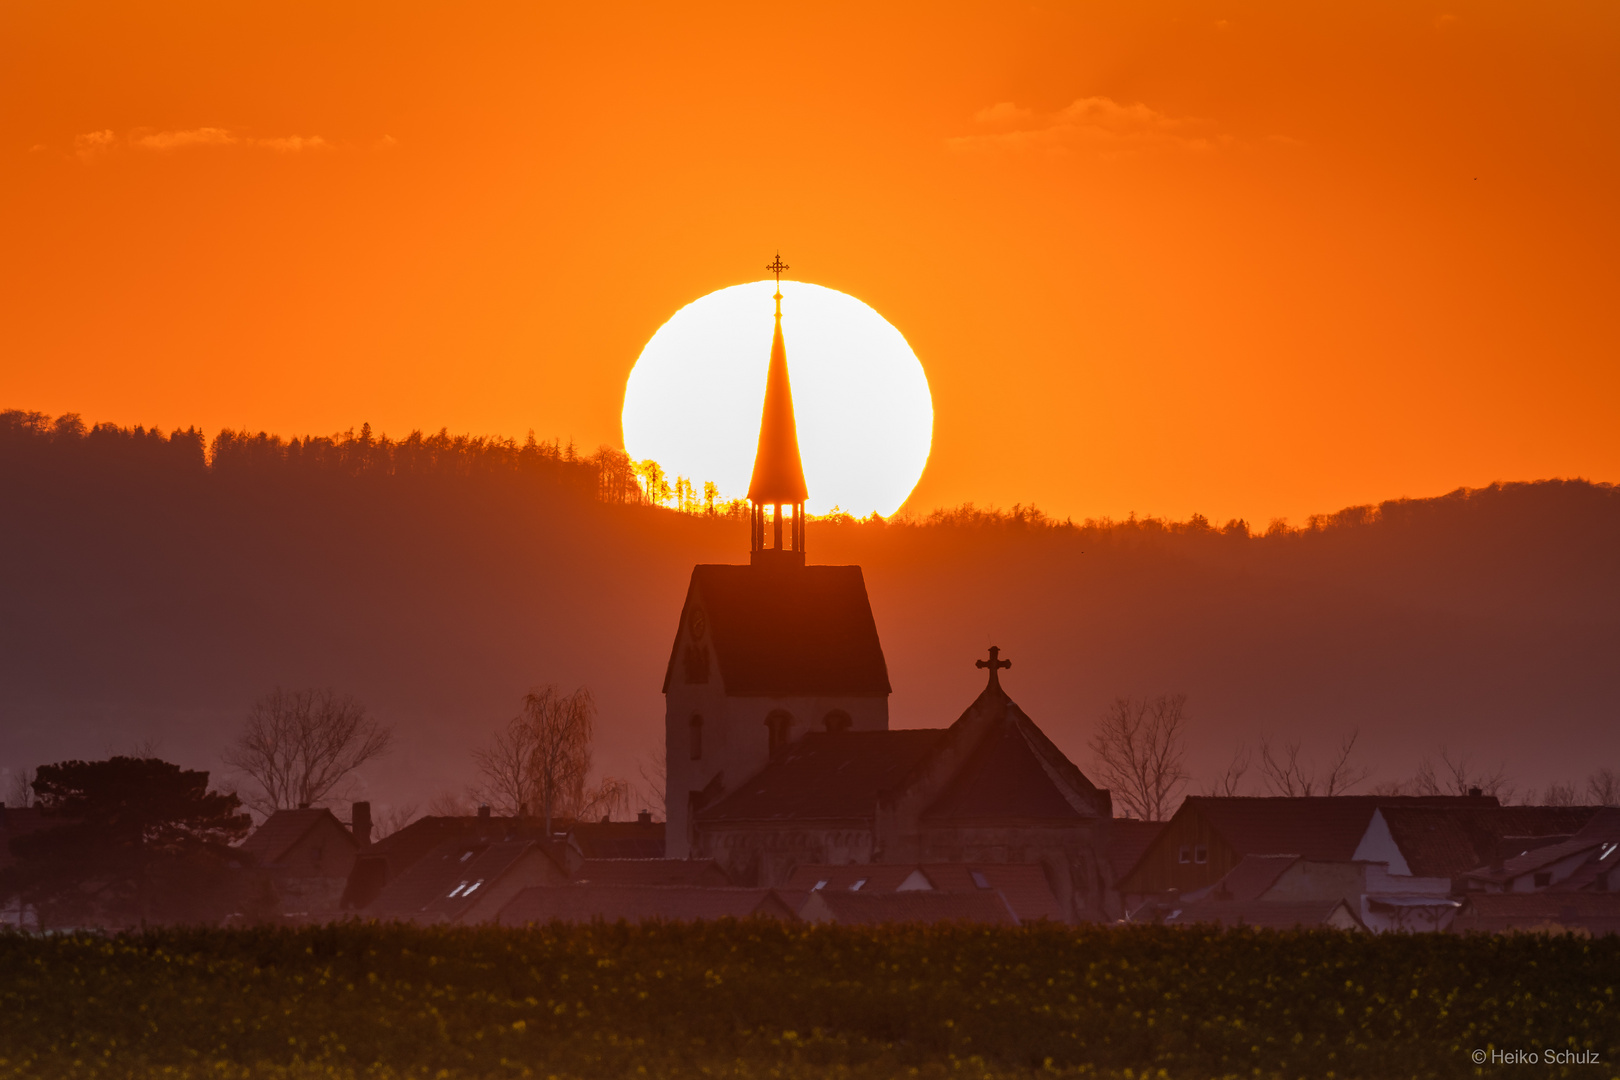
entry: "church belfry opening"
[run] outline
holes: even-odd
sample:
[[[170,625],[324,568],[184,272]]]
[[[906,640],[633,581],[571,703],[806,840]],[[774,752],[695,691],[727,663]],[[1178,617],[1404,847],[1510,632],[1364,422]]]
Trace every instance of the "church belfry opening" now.
[[[756,456],[748,493],[750,504],[751,564],[804,566],[805,560],[804,504],[807,498],[783,336],[780,283],[780,274],[790,268],[778,256],[766,269],[774,274],[777,282],[775,324]],[[791,516],[784,520],[785,509]],[[767,546],[767,523],[770,535]]]

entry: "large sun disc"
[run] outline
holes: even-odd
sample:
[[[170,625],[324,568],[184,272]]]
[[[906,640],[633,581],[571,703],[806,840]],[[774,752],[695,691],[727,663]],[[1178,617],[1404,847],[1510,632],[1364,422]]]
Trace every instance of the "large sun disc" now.
[[[783,327],[810,513],[822,514],[836,507],[854,514],[892,514],[904,502],[922,474],[931,447],[933,411],[926,375],[903,335],[872,308],[853,296],[810,283],[781,281]],[[627,382],[622,418],[626,451],[634,458],[657,460],[671,479],[683,476],[699,488],[713,481],[726,499],[746,494],[758,438],[773,325],[775,281],[765,280],[718,290],[682,308],[647,342]]]

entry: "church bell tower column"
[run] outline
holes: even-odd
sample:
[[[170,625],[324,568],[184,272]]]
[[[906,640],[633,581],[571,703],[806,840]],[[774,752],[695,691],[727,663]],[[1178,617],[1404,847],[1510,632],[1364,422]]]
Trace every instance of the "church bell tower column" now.
[[[775,327],[770,357],[758,445],[748,495],[751,505],[751,565],[803,566],[805,561],[804,505],[807,495],[798,440],[782,327],[780,276],[788,268],[778,256],[766,269],[775,274],[777,280]],[[771,511],[771,546],[766,547],[766,507]],[[791,508],[791,523],[784,542],[784,508]]]

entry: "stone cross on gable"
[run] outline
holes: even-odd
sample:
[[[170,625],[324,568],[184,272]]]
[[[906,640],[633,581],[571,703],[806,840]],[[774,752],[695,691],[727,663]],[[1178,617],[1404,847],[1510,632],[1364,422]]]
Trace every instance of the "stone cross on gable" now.
[[[988,687],[1000,690],[998,669],[1009,668],[1013,665],[1010,660],[1003,660],[999,658],[999,646],[990,646],[988,660],[976,660],[976,668],[988,669],[989,674]]]

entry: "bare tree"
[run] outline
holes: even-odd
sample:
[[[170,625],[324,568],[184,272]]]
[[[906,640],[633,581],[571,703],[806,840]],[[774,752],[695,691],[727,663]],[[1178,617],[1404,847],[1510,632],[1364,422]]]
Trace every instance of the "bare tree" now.
[[[1206,787],[1205,794],[1209,796],[1226,797],[1234,797],[1240,794],[1240,782],[1251,766],[1252,755],[1245,743],[1240,742],[1234,752],[1232,759],[1220,775]]]
[[[1587,797],[1594,804],[1608,806],[1620,806],[1620,777],[1612,768],[1604,767],[1594,771],[1587,779]]]
[[[1301,744],[1297,742],[1274,746],[1268,735],[1261,739],[1260,768],[1265,787],[1272,795],[1298,797],[1342,795],[1368,778],[1371,770],[1352,764],[1351,759],[1360,731],[1353,731],[1344,737],[1325,768],[1319,771],[1314,763],[1308,765],[1301,760]]]
[[[267,816],[279,809],[317,804],[330,796],[336,787],[363,765],[389,751],[394,738],[391,729],[367,714],[364,706],[352,697],[340,696],[329,690],[284,691],[278,687],[255,702],[241,733],[222,755],[225,763],[246,776],[258,790],[243,799],[254,810]]]
[[[1487,772],[1472,765],[1470,757],[1465,751],[1454,758],[1444,745],[1439,750],[1439,764],[1430,756],[1420,759],[1412,784],[1413,791],[1419,795],[1467,795],[1477,788],[1483,795],[1496,797],[1503,802],[1509,801],[1515,789],[1505,770],[1505,763],[1492,772]]]
[[[36,769],[25,767],[14,771],[3,770],[9,774],[9,789],[4,795],[0,795],[0,805],[8,805],[16,808],[25,809],[33,806],[35,798],[33,783],[37,776]]]
[[[555,811],[562,809],[578,812],[586,805],[585,783],[591,767],[593,728],[596,709],[591,692],[584,686],[565,696],[555,686],[547,685],[530,691],[524,698],[522,716],[532,730],[534,743],[532,770],[536,793],[543,807],[546,835],[551,836]]]
[[[1186,694],[1119,698],[1111,705],[1090,742],[1098,778],[1113,791],[1129,815],[1150,821],[1164,820],[1169,814],[1172,802],[1189,778],[1184,766],[1185,748]]]
[[[496,814],[516,817],[525,816],[530,808],[536,805],[536,779],[535,772],[538,747],[538,734],[525,711],[512,718],[504,729],[495,732],[488,746],[474,750],[473,756],[482,780],[473,793],[479,801],[489,804]]]
[[[1579,805],[1579,794],[1576,787],[1573,783],[1562,783],[1554,782],[1548,784],[1541,797],[1541,805],[1565,807]]]

